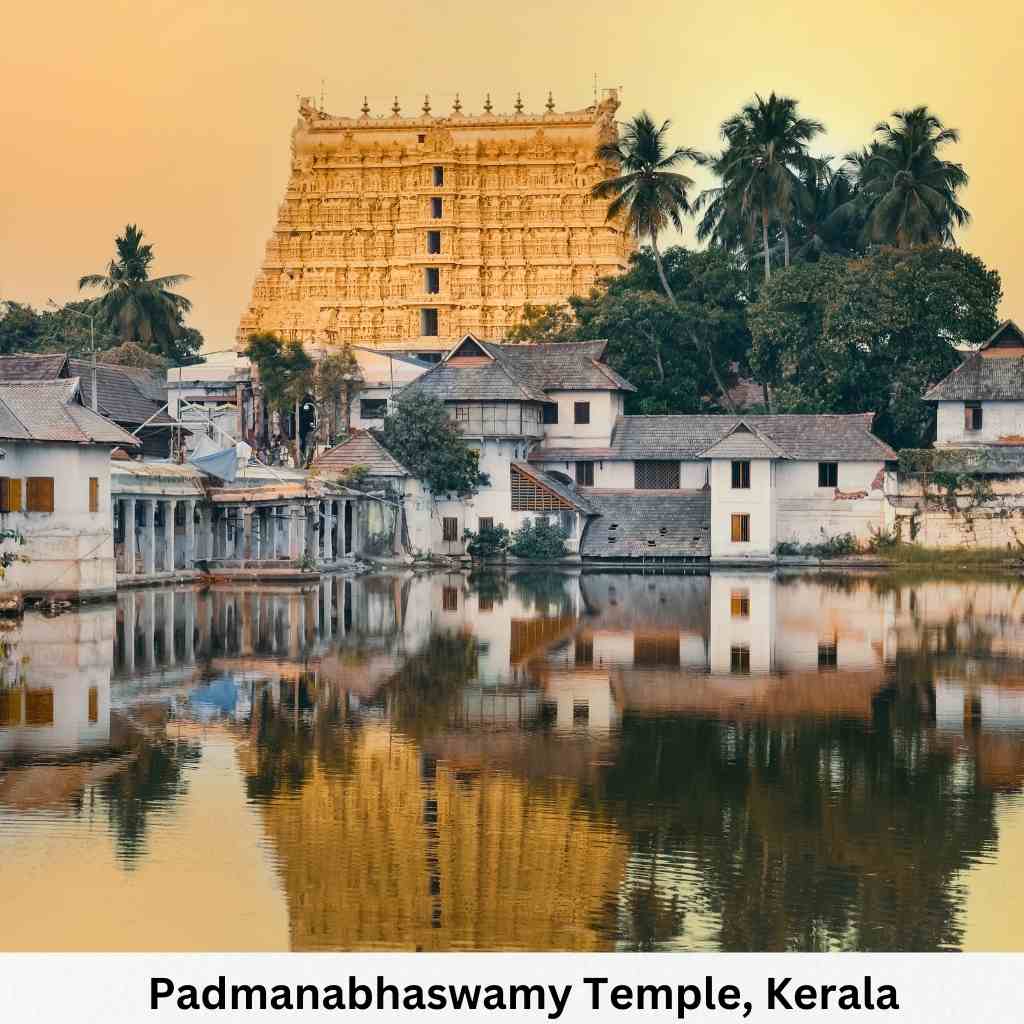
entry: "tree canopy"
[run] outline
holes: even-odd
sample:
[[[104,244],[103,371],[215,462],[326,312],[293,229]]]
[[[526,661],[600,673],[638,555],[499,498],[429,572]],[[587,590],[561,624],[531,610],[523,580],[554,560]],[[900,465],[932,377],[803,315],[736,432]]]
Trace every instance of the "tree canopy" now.
[[[400,400],[384,421],[381,433],[382,443],[414,476],[423,481],[434,495],[454,494],[463,497],[471,496],[488,478],[479,472],[478,453],[469,447],[448,414],[444,402],[429,396],[410,395]]]

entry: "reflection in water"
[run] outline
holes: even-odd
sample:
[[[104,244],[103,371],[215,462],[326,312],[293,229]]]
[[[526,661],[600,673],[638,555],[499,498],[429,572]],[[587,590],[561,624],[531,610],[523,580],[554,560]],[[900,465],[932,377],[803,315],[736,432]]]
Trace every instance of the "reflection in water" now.
[[[996,920],[993,888],[973,881],[1013,857],[1024,777],[1024,596],[1016,580],[904,582],[888,577],[716,573],[709,577],[544,573],[503,577],[448,574],[326,578],[312,588],[271,587],[128,591],[113,605],[48,619],[33,614],[4,636],[0,700],[0,840],[14,885],[39,888],[30,852],[70,843],[85,851],[65,884],[83,885],[107,862],[149,887],[174,885],[192,916],[179,948],[251,948],[248,933],[213,932],[210,893],[163,850],[229,849],[214,905],[230,902],[234,875],[263,879],[243,897],[267,922],[281,913],[291,949],[540,949],[917,950],[1024,945],[1018,923],[969,934],[968,921]],[[100,927],[96,947],[162,948],[161,918],[149,916],[139,934]],[[50,899],[67,899],[50,869]]]

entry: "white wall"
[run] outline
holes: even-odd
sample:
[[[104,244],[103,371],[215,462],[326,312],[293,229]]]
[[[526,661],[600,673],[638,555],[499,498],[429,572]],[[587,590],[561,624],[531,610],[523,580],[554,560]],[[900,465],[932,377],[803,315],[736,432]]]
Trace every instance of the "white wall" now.
[[[634,490],[635,478],[635,465],[633,460],[594,459],[594,488]],[[708,462],[699,460],[680,461],[680,489],[700,489],[706,484],[708,473]],[[546,471],[555,470],[568,476],[571,480],[575,480],[575,460],[565,462],[546,462],[533,464],[540,470]]]
[[[836,488],[818,488],[818,461],[779,460],[775,464],[775,529],[777,542],[816,544],[836,536],[851,533],[861,541],[869,540],[873,532],[885,528],[886,503],[884,496],[884,461],[863,462],[843,461],[838,464],[838,483]]]
[[[709,651],[710,671],[715,674],[731,674],[733,670],[733,649],[745,648],[749,653],[749,671],[753,674],[771,672],[775,666],[777,584],[773,575],[734,574],[713,572],[710,584],[710,638]],[[733,615],[732,596],[747,597],[749,615]]]
[[[1018,437],[1024,435],[1024,402],[996,401],[982,401],[982,429],[978,431],[965,431],[965,402],[939,401],[937,405],[937,445],[974,445],[996,443],[1000,438],[1009,436]]]
[[[750,489],[732,489],[731,459],[713,459],[711,463],[711,558],[728,558],[767,557],[773,554],[775,545],[774,502],[774,469],[772,461],[767,459],[750,460]],[[732,542],[731,537],[731,518],[733,514],[746,514],[750,515],[749,542]]]
[[[581,447],[591,445],[597,447],[609,444],[616,417],[622,414],[623,400],[621,393],[608,391],[552,391],[548,392],[549,401],[558,405],[558,424],[544,424],[544,445],[551,447]],[[590,424],[574,424],[574,406],[576,402],[588,402],[590,406]]]
[[[27,477],[52,477],[54,481],[54,513],[18,512],[0,514],[0,527],[24,534],[26,544],[4,543],[3,550],[29,557],[30,562],[10,565],[0,585],[0,592],[47,593],[92,596],[113,592],[115,584],[109,448],[97,445],[26,443],[9,441],[2,444],[7,456],[0,462],[0,476],[22,479],[22,509],[27,505]],[[99,479],[99,512],[89,512],[89,477]]]

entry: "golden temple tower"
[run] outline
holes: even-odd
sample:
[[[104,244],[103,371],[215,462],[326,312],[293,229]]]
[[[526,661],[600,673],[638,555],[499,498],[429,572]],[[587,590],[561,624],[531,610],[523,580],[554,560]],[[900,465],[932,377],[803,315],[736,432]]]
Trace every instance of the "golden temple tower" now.
[[[601,101],[579,111],[557,113],[550,92],[544,114],[526,114],[518,96],[513,114],[494,114],[489,94],[481,114],[465,114],[458,96],[449,115],[436,116],[427,97],[419,114],[402,117],[397,97],[388,115],[372,116],[365,99],[360,117],[333,117],[303,98],[292,134],[292,170],[282,205],[238,333],[240,347],[255,330],[324,345],[354,343],[402,349],[440,351],[467,332],[498,340],[520,319],[525,306],[564,302],[571,294],[586,294],[597,279],[624,270],[634,246],[620,223],[606,223],[606,203],[589,198],[592,186],[615,169],[596,160],[596,145],[614,136],[618,94],[607,89]]]

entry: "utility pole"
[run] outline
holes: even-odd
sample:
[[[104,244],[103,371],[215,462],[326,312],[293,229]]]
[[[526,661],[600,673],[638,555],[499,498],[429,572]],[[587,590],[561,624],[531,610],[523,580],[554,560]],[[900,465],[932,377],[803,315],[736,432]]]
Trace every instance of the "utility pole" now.
[[[91,370],[92,375],[91,396],[91,403],[92,411],[98,412],[97,365],[95,342],[95,332],[94,327],[96,314],[86,314],[85,312],[73,309],[68,306],[60,306],[51,298],[47,301],[56,310],[73,314],[89,321],[90,333]]]

